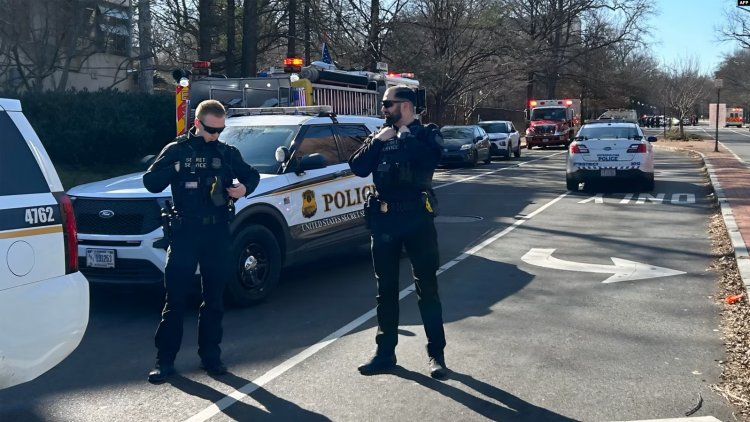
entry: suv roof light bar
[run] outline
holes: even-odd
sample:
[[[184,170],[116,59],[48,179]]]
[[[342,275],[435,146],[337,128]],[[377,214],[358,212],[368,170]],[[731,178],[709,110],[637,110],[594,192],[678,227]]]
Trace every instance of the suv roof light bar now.
[[[243,116],[266,115],[301,115],[318,116],[322,114],[331,115],[334,113],[331,105],[320,105],[318,106],[308,106],[286,107],[272,107],[250,108],[229,108],[227,111],[227,117]]]

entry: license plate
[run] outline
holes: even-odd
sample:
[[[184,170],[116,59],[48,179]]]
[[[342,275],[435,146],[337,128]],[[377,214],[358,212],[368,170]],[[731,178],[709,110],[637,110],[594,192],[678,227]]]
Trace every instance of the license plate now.
[[[111,249],[86,249],[86,263],[87,267],[96,268],[115,268],[115,250]]]
[[[603,177],[611,177],[616,176],[616,169],[601,169],[600,171],[600,175]]]
[[[548,140],[550,139],[542,139],[542,142],[546,142],[545,143],[550,141]]]

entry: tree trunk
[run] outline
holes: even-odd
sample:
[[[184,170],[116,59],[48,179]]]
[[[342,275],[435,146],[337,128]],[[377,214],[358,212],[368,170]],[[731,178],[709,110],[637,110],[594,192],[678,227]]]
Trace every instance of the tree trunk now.
[[[310,64],[311,60],[311,33],[310,10],[310,0],[304,0],[304,10],[303,14],[304,24],[304,54],[305,64]]]
[[[150,0],[140,0],[138,3],[138,18],[139,40],[139,59],[140,63],[139,70],[139,90],[144,93],[153,94],[154,59],[152,52],[152,22]]]
[[[199,60],[209,61],[212,57],[212,38],[214,23],[214,7],[213,0],[199,0],[199,43],[198,56]]]
[[[371,0],[370,25],[368,34],[367,49],[366,49],[368,57],[368,70],[372,72],[377,72],[376,65],[380,59],[379,48],[379,43],[378,39],[380,31],[379,10],[380,12],[379,0]]]
[[[236,77],[236,60],[235,56],[236,44],[236,4],[235,0],[227,0],[227,25],[226,29],[227,47],[225,58],[226,61],[225,66],[225,71],[228,77]]]
[[[257,12],[257,0],[244,0],[243,29],[242,46],[241,77],[253,77],[257,75],[257,48],[258,38],[257,23],[258,19]]]
[[[287,43],[287,57],[296,57],[296,22],[297,0],[289,0],[288,5],[289,22],[288,26]]]

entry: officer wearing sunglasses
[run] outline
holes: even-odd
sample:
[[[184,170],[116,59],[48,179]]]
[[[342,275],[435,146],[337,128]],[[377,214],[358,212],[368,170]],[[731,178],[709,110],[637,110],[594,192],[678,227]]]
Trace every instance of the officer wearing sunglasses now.
[[[228,371],[221,360],[221,348],[224,287],[231,267],[229,260],[230,237],[229,224],[234,215],[233,200],[250,194],[259,183],[259,172],[244,162],[238,149],[217,140],[225,125],[225,109],[218,101],[208,100],[200,103],[196,109],[195,126],[164,148],[143,177],[144,186],[151,192],[157,193],[170,186],[175,207],[165,211],[170,215],[165,232],[170,235],[165,272],[166,301],[155,337],[155,344],[158,350],[155,368],[147,375],[151,383],[162,383],[175,372],[174,362],[182,340],[184,314],[187,308],[188,296],[198,264],[200,264],[202,302],[199,312],[198,335],[198,351],[202,368],[211,375],[223,375]],[[240,182],[233,186],[235,177]]]
[[[433,378],[442,378],[448,375],[444,357],[445,340],[442,317],[442,308],[438,292],[436,273],[439,266],[437,235],[434,224],[437,202],[431,186],[434,171],[441,159],[442,138],[438,127],[433,124],[424,126],[415,118],[416,93],[408,87],[400,86],[387,89],[382,100],[382,111],[386,120],[382,129],[368,138],[360,149],[348,160],[353,173],[363,178],[372,173],[377,195],[368,199],[365,209],[366,218],[371,232],[371,250],[378,291],[377,300],[378,331],[376,337],[377,348],[373,357],[357,368],[362,375],[369,375],[384,372],[395,366],[399,308],[399,264],[402,248],[405,248],[411,261],[419,307],[427,339],[427,350],[429,373]]]

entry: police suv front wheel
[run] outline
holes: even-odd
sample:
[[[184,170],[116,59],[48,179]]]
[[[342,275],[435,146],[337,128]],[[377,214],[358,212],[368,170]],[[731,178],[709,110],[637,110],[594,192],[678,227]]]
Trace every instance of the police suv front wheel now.
[[[261,302],[268,297],[278,283],[281,269],[281,251],[277,240],[271,231],[261,225],[251,225],[240,230],[238,234],[234,239],[232,247],[232,254],[233,260],[232,275],[227,286],[227,299],[232,303],[239,306],[247,306]]]

